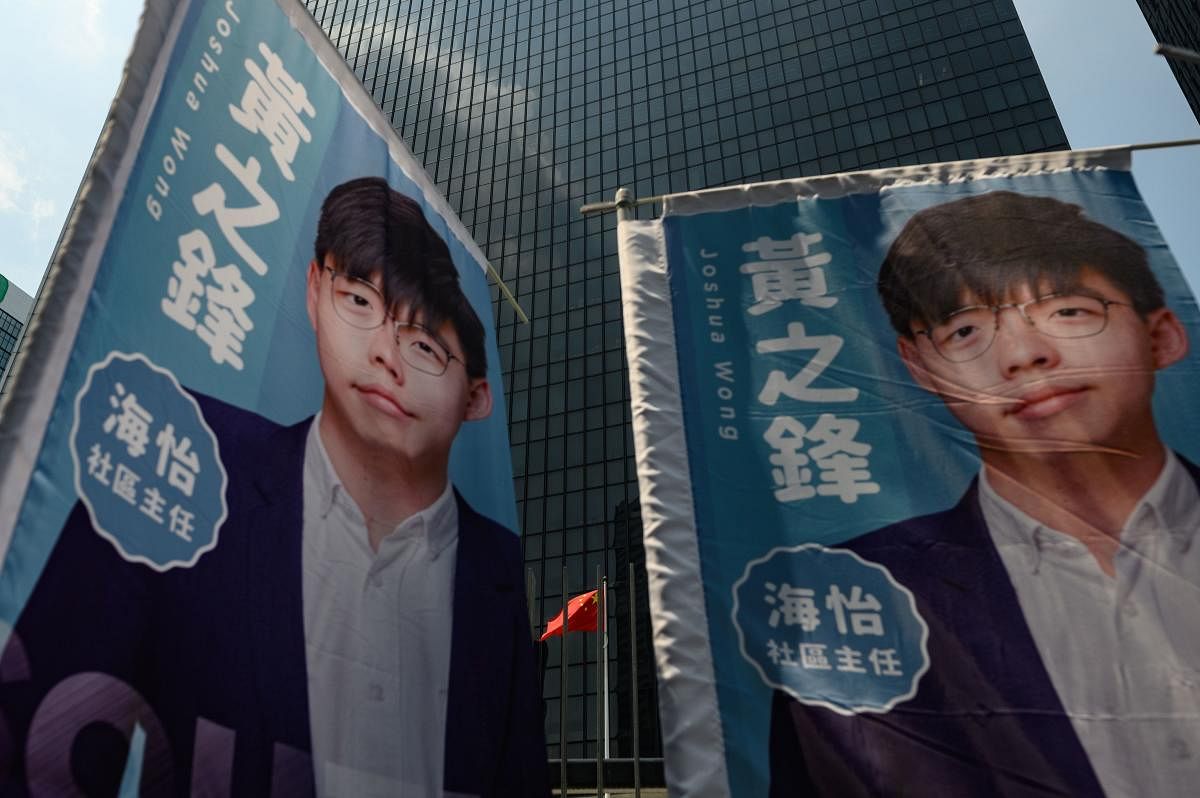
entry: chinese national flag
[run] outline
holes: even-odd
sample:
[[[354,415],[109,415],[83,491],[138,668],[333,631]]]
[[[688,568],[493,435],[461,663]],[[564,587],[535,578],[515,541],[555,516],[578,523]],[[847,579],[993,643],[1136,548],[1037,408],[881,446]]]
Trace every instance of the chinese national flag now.
[[[567,607],[569,632],[597,630],[598,602],[598,590],[593,590],[570,599]],[[561,610],[556,616],[547,623],[546,631],[538,641],[544,641],[551,636],[562,636],[563,618]]]

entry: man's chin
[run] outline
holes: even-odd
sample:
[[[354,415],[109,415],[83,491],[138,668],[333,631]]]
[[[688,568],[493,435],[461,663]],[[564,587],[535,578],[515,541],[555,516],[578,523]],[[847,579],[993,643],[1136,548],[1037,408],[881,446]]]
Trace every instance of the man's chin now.
[[[331,414],[326,408],[325,417],[334,416],[340,421],[334,424],[334,432],[342,441],[344,445],[363,453],[369,453],[374,458],[390,452],[394,452],[405,449],[404,423],[390,415],[365,407],[359,406],[350,411]]]
[[[1077,434],[1001,435],[976,434],[975,438],[978,446],[986,459],[987,453],[1000,454],[1010,454],[1040,458],[1052,458],[1068,455],[1094,455],[1099,454],[1125,456],[1135,456],[1134,452],[1128,448],[1106,444]]]
[[[397,464],[418,462],[419,458],[418,453],[414,452],[410,441],[398,439],[393,435],[383,434],[376,430],[362,430],[357,441],[357,448],[364,456],[377,463],[384,462]]]

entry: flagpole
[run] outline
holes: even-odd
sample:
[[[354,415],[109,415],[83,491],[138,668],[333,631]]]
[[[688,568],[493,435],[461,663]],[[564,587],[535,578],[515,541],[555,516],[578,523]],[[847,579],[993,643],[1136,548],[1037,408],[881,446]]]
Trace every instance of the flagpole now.
[[[640,798],[641,794],[640,766],[639,707],[637,671],[636,601],[635,578],[635,567],[631,561],[628,565],[628,583],[629,603],[631,684],[632,716],[633,767],[634,779],[634,798]]]
[[[596,682],[597,688],[596,707],[596,730],[597,736],[595,752],[596,760],[597,798],[604,798],[604,749],[602,737],[605,731],[605,724],[601,714],[604,703],[602,693],[603,689],[600,670],[604,665],[603,633],[600,619],[604,609],[602,599],[602,568],[598,563],[596,567],[597,600],[596,649],[597,663]]]
[[[604,734],[604,753],[606,761],[611,755],[610,748],[610,718],[609,695],[608,650],[609,640],[607,630],[607,578],[605,577],[601,580],[600,607],[600,617],[602,625],[603,649],[604,653],[603,662]]]
[[[560,640],[560,726],[559,730],[560,754],[560,796],[566,797],[568,788],[567,765],[567,663],[568,601],[567,568],[563,566],[562,571],[562,632]]]
[[[536,577],[531,567],[526,567],[526,600],[532,639],[537,642],[539,638],[538,629],[539,631],[538,616],[534,599],[536,594]]]

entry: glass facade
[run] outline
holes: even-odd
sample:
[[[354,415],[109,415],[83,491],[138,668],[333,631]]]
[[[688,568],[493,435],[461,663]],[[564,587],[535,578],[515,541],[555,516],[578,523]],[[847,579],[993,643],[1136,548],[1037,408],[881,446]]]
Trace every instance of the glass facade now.
[[[3,376],[16,347],[23,324],[16,318],[0,308],[0,376]]]
[[[824,173],[1064,148],[1068,145],[1011,0],[493,0],[306,0],[307,6],[432,176],[532,319],[526,326],[503,301],[496,306],[525,559],[535,578],[534,615],[547,620],[561,607],[564,565],[571,594],[592,587],[598,566],[609,575],[613,632],[609,651],[612,756],[631,756],[630,690],[639,691],[642,756],[662,755],[643,572],[636,597],[640,626],[629,634],[626,564],[643,564],[613,215],[581,217],[580,205],[608,199],[623,185],[639,196]],[[571,758],[593,757],[597,747],[594,635],[570,635],[567,752]],[[543,652],[549,757],[560,753],[558,638]],[[632,682],[629,645],[638,651],[638,679]]]
[[[1159,42],[1200,52],[1200,0],[1137,0],[1155,38]],[[1189,63],[1173,58],[1167,60],[1194,114],[1200,121],[1200,64]]]

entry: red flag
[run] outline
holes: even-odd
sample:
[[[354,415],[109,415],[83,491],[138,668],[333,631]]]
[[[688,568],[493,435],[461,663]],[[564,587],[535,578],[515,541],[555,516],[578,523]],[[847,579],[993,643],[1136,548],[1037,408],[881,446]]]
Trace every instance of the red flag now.
[[[598,590],[593,590],[570,599],[567,607],[569,632],[597,630],[598,603]],[[546,631],[538,641],[544,641],[549,637],[562,635],[563,618],[561,610],[556,616],[547,623]]]

